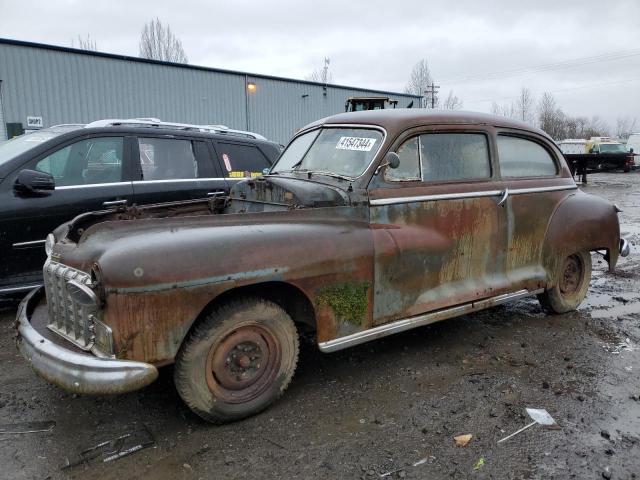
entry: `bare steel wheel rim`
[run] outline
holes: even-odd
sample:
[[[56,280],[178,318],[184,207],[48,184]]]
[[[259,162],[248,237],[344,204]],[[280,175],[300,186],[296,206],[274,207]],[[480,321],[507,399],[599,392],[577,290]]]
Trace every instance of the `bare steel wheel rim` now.
[[[270,330],[259,325],[248,325],[239,327],[230,332],[221,340],[212,345],[207,356],[206,371],[207,385],[216,398],[229,403],[243,403],[253,400],[265,391],[272,383],[277,376],[281,362],[282,353],[280,343]]]
[[[566,258],[563,265],[559,286],[560,292],[564,297],[575,295],[580,289],[584,276],[584,266],[579,256],[574,254]]]

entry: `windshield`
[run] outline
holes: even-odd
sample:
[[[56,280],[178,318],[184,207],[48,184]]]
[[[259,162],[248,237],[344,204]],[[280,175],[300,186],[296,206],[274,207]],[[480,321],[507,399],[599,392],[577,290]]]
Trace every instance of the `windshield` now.
[[[297,171],[332,174],[352,178],[360,176],[371,163],[382,143],[383,135],[381,131],[365,128],[326,127],[305,133],[295,138],[289,145],[272,169],[272,173],[279,173],[291,171]]]
[[[74,126],[57,127],[49,129],[45,129],[19,136],[5,142],[0,143],[0,165],[7,162],[30,149],[35,147],[48,140],[75,129],[80,128],[79,124]]]
[[[600,144],[600,152],[605,153],[625,153],[628,151],[627,150],[624,145],[620,144]]]

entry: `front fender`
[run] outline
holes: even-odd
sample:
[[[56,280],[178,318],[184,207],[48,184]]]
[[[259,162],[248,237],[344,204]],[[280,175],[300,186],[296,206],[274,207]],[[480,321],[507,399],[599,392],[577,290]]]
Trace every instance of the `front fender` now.
[[[579,191],[565,198],[558,206],[551,217],[547,230],[542,251],[542,262],[548,274],[549,287],[556,281],[553,272],[557,272],[559,262],[567,256],[579,251],[607,250],[607,257],[610,272],[614,270],[619,255],[620,233],[618,216],[614,205],[603,198]]]
[[[293,285],[305,294],[315,309],[319,341],[324,341],[368,327],[371,323],[373,290],[373,242],[366,217],[357,213],[352,206],[265,214],[237,215],[244,221],[231,223],[229,219],[221,219],[222,223],[170,229],[156,229],[117,240],[104,250],[98,259],[103,277],[106,301],[105,320],[112,328],[119,357],[158,363],[171,361],[194,321],[211,301],[232,289],[267,282],[281,282]],[[255,221],[257,217],[266,221]]]

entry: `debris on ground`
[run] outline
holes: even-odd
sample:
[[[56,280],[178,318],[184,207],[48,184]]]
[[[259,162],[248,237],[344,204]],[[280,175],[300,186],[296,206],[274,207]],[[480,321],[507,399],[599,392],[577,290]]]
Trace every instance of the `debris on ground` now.
[[[537,424],[545,426],[557,426],[557,424],[551,415],[544,409],[526,408],[526,413],[534,420],[531,423],[504,438],[500,439],[497,443],[503,442],[511,438]]]
[[[124,434],[113,439],[102,442],[94,446],[80,452],[78,456],[71,461],[67,458],[67,463],[61,467],[62,471],[79,465],[87,465],[91,462],[100,462],[105,463],[117,460],[141,450],[155,444],[155,440],[149,429],[143,424],[143,428],[130,433]]]
[[[485,463],[485,461],[483,457],[482,457],[478,459],[478,460],[474,466],[474,470],[479,470]]]
[[[52,431],[56,424],[56,421],[41,421],[37,422],[26,422],[11,424],[4,424],[0,425],[0,434],[22,434],[31,433],[48,432]]]
[[[460,447],[464,447],[465,446],[469,443],[473,436],[472,434],[465,434],[463,435],[459,435],[455,437],[454,438],[455,444]]]

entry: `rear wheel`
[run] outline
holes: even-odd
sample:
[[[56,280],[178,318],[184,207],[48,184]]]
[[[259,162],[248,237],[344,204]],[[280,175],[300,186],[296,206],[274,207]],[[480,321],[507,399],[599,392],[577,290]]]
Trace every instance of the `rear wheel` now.
[[[222,423],[241,419],[259,412],[267,407],[283,393],[294,374],[298,357],[298,336],[294,323],[287,313],[275,303],[255,298],[247,298],[228,303],[216,309],[202,319],[186,340],[177,356],[174,377],[177,390],[187,405],[197,414],[206,420],[215,423]]]
[[[590,253],[587,251],[582,251],[570,255],[559,262],[557,275],[555,281],[555,285],[537,296],[542,306],[547,313],[559,314],[574,310],[579,306],[586,296],[588,289],[591,276],[592,265]]]

